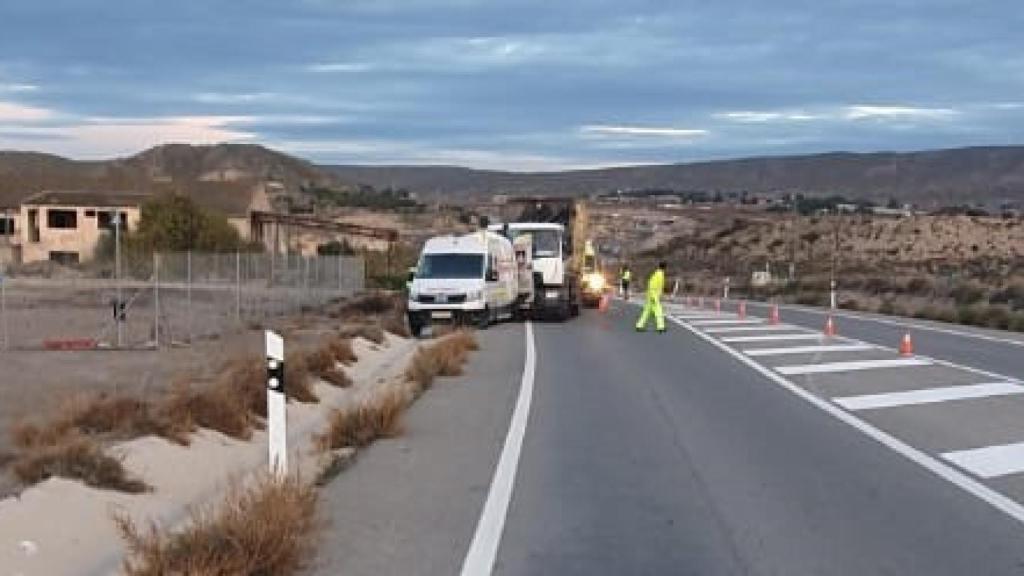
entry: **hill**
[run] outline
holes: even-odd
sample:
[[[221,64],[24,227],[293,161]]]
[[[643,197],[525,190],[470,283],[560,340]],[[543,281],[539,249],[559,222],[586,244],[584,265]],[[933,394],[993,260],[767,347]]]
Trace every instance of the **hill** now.
[[[639,166],[558,172],[522,173],[471,170],[457,167],[367,166],[332,166],[328,168],[344,180],[380,187],[403,187],[427,197],[444,197],[462,200],[496,193],[578,195],[631,189],[727,191],[761,193],[803,192],[813,194],[840,194],[848,197],[884,201],[891,197],[928,207],[953,204],[978,203],[993,205],[1024,200],[1024,147],[977,147],[904,153],[831,153],[799,156],[754,158],[681,164]]]
[[[197,199],[215,207],[224,207],[237,203],[239,195],[245,195],[258,183],[272,181],[280,183],[286,193],[297,193],[302,185],[340,186],[338,178],[306,161],[255,145],[226,144],[211,146],[198,146],[171,144],[153,148],[133,156],[105,161],[76,161],[56,156],[31,152],[0,152],[0,206],[15,206],[24,198],[41,190],[70,190],[87,189],[116,191],[131,190],[143,192],[178,191],[197,195]]]

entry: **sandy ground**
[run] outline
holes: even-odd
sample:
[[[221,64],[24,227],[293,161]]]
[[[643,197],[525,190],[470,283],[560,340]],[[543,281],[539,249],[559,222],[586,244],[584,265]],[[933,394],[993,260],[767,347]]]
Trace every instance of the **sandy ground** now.
[[[111,450],[122,457],[126,468],[154,487],[153,492],[141,496],[92,489],[72,480],[52,479],[25,490],[20,496],[0,501],[0,565],[6,574],[29,576],[102,575],[118,573],[123,549],[111,517],[116,514],[126,516],[143,525],[151,521],[175,527],[187,520],[188,507],[212,501],[229,483],[264,467],[266,462],[266,438],[263,432],[256,433],[250,441],[239,441],[205,429],[194,435],[190,447],[182,447],[158,438],[146,437],[115,445]],[[331,409],[400,378],[410,355],[416,350],[416,341],[389,336],[383,347],[358,339],[354,346],[360,361],[348,370],[355,383],[351,389],[338,389],[319,382],[316,391],[322,401],[316,405],[288,404],[290,466],[303,469],[304,475],[313,474],[318,461],[312,450],[312,437],[324,429]]]

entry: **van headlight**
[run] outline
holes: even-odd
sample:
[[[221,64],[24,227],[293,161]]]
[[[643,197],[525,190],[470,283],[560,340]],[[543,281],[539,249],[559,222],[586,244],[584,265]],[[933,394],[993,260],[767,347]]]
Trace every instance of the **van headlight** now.
[[[467,292],[467,301],[478,301],[483,299],[483,290],[474,290]]]

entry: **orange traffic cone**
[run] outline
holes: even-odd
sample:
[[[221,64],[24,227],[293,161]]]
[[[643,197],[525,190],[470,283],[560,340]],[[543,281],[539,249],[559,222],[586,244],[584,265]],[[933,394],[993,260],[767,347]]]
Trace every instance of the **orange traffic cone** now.
[[[824,335],[828,337],[832,337],[836,335],[836,329],[834,321],[831,313],[827,318],[824,328]]]
[[[610,305],[610,294],[606,293],[602,295],[602,296],[599,302],[599,310],[602,312],[606,312]]]
[[[746,302],[742,300],[739,304],[738,311],[738,318],[741,319],[745,319],[746,315]]]
[[[914,353],[913,349],[913,345],[910,333],[906,332],[901,340],[899,348],[899,352],[901,356],[912,356]]]
[[[770,324],[778,324],[780,321],[779,309],[777,304],[773,304],[770,312],[769,321]]]

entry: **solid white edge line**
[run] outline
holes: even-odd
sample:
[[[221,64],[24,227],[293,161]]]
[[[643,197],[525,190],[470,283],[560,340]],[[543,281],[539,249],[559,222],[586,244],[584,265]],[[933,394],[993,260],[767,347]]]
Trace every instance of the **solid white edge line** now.
[[[526,348],[524,368],[519,393],[508,431],[480,518],[460,572],[461,576],[484,576],[492,573],[510,503],[531,405],[535,379],[536,355],[532,323],[526,322]]]
[[[961,400],[986,398],[1010,395],[1024,394],[1024,386],[1014,382],[984,383],[946,386],[887,393],[856,395],[830,398],[833,402],[846,409],[852,411],[904,407],[938,403]]]
[[[685,323],[673,318],[671,321],[681,326],[787,390],[906,458],[912,461],[985,502],[1024,525],[1024,506],[986,486],[962,472],[914,448],[891,435],[863,421],[807,391],[737,351],[689,326]]]

